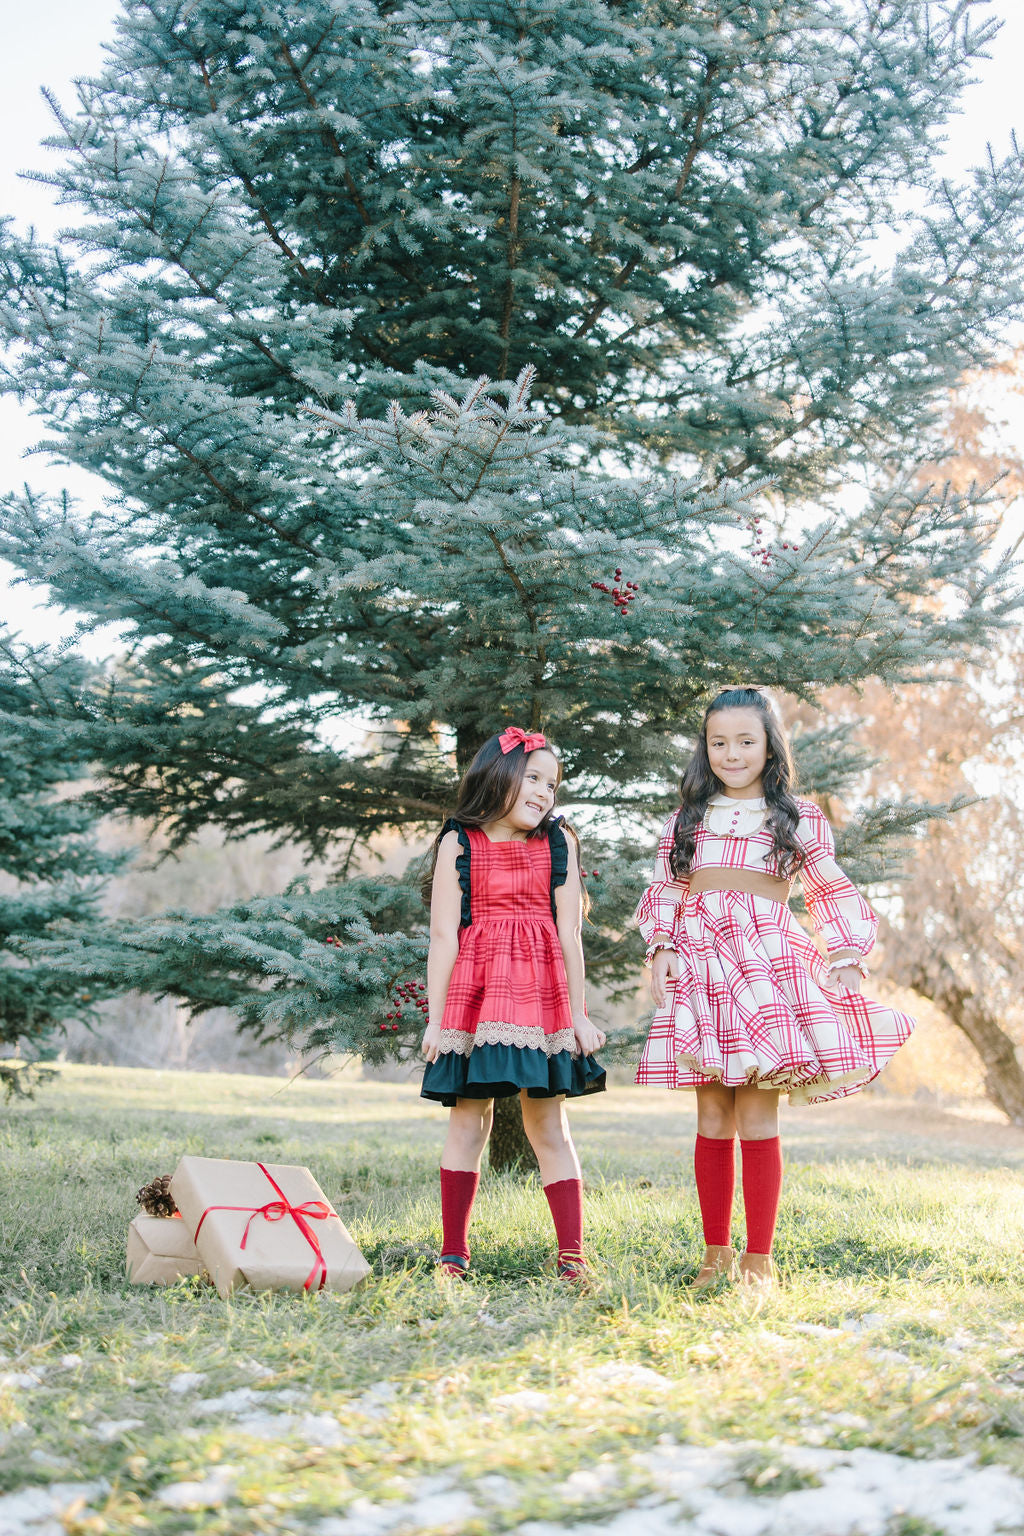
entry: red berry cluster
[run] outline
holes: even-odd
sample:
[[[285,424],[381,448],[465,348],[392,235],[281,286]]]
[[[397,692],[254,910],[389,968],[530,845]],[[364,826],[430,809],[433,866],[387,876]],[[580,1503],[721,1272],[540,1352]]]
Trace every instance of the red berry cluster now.
[[[616,585],[610,587],[608,583],[596,581],[591,583],[591,589],[610,596],[621,617],[626,617],[628,613],[628,605],[633,602],[640,589],[639,584],[635,582],[629,581],[622,583],[622,571],[619,567],[614,572],[614,580]]]
[[[774,552],[771,544],[762,532],[762,519],[757,516],[747,517],[737,516],[737,523],[746,527],[753,537],[754,545],[751,551],[752,557],[760,562],[763,567],[769,567]],[[784,542],[780,545],[782,550],[797,552],[799,548],[799,544]]]
[[[342,947],[342,941],[336,936],[330,934],[323,942],[328,946]]]
[[[599,870],[595,869],[589,872],[584,870],[580,871],[585,879],[589,875],[597,879],[600,875]]]
[[[428,1011],[428,1004],[425,985],[417,981],[410,981],[394,988],[394,996],[397,1007],[385,1015],[385,1021],[380,1024],[380,1031],[399,1031],[399,1022],[389,1022],[403,1019],[402,1004],[414,1007],[424,1014]]]

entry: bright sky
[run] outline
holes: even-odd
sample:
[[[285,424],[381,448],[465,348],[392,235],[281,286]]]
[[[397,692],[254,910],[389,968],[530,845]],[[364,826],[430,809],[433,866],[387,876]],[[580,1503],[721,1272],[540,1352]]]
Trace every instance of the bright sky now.
[[[53,152],[42,149],[39,142],[51,131],[50,113],[40,93],[44,85],[69,104],[74,100],[69,84],[75,77],[91,74],[100,61],[103,41],[112,37],[118,0],[38,0],[32,5],[9,6],[4,21],[4,46],[0,53],[0,97],[3,131],[0,135],[0,210],[13,216],[21,228],[33,223],[43,235],[53,235],[63,222],[48,187],[22,179],[19,172],[46,169]],[[1013,128],[1024,129],[1020,82],[1024,51],[1024,7],[1019,0],[982,0],[977,12],[1001,17],[1005,25],[978,80],[964,99],[964,113],[949,126],[947,152],[949,170],[954,176],[983,158],[990,142],[998,155],[1006,152]],[[81,472],[51,465],[39,457],[26,461],[25,454],[43,436],[40,421],[10,399],[0,398],[0,489],[15,489],[28,480],[36,490],[56,490],[64,486],[83,499],[103,488]],[[47,607],[43,589],[10,584],[11,570],[0,560],[0,616],[33,642],[52,641],[72,628],[69,616]],[[89,649],[98,656],[111,646],[97,635]]]

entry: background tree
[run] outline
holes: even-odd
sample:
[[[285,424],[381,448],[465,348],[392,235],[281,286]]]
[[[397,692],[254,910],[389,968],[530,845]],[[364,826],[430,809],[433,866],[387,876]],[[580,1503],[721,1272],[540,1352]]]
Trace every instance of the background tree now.
[[[905,794],[968,802],[955,817],[932,823],[911,859],[884,927],[883,974],[929,999],[970,1042],[981,1061],[987,1095],[1014,1124],[1024,1125],[1024,1008],[1024,783],[1019,766],[1024,756],[1024,718],[1019,705],[1024,656],[1019,630],[1015,629],[994,643],[982,666],[955,664],[951,680],[890,690],[874,682],[854,696],[837,693],[828,700],[830,710],[854,722],[858,740],[877,759],[857,790],[869,797]],[[1019,446],[1007,432],[1006,411],[1020,406],[1023,361],[1019,352],[999,367],[966,379],[943,413],[950,454],[943,469],[953,489],[966,490],[977,481],[995,481],[1004,507],[1003,539],[1009,549],[1020,543],[1016,530],[1024,485],[1024,467]]]
[[[953,188],[936,174],[937,135],[994,29],[973,24],[970,2],[651,4],[313,1],[304,5],[128,3],[108,67],[60,120],[57,194],[81,219],[57,249],[8,230],[3,245],[10,383],[51,421],[51,447],[112,485],[107,503],[82,511],[27,494],[6,499],[0,551],[94,623],[119,621],[133,646],[128,669],[80,702],[79,726],[106,774],[102,803],[163,824],[181,842],[211,822],[236,835],[262,829],[338,857],[338,883],[172,924],[87,936],[69,964],[183,995],[199,1006],[232,1000],[248,1023],[371,1053],[411,1042],[419,1013],[388,1005],[423,957],[422,926],[411,883],[351,874],[351,859],[384,830],[420,838],[449,803],[454,777],[488,733],[511,718],[564,739],[571,800],[585,811],[602,874],[592,970],[620,978],[633,958],[619,937],[636,884],[636,829],[664,808],[685,734],[708,687],[748,675],[810,697],[834,683],[913,676],[984,635],[1009,612],[1005,572],[987,560],[993,529],[980,497],[922,491],[911,469],[940,453],[936,402],[964,368],[987,355],[1020,307],[1021,166],[1015,153]],[[918,815],[885,806],[850,832],[847,854],[881,858],[886,836]],[[806,741],[805,779],[824,788],[850,770],[829,736]],[[384,729],[369,747],[355,720]]]
[[[121,861],[98,850],[94,833],[95,815],[71,789],[86,775],[87,763],[68,748],[67,733],[53,717],[52,701],[62,694],[70,703],[84,685],[81,664],[20,645],[6,630],[0,630],[0,995],[0,1080],[7,1095],[28,1091],[41,1074],[36,1062],[50,1052],[63,1021],[90,1017],[92,993],[68,971],[31,956],[32,943],[69,925],[93,925],[104,877]]]

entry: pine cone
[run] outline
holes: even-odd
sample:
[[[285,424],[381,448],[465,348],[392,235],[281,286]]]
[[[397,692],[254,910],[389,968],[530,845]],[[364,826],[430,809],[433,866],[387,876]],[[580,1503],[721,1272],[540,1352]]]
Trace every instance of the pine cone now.
[[[165,1174],[156,1177],[149,1183],[141,1187],[137,1192],[136,1198],[138,1203],[147,1214],[160,1217],[172,1217],[178,1209],[170,1191],[171,1175]]]

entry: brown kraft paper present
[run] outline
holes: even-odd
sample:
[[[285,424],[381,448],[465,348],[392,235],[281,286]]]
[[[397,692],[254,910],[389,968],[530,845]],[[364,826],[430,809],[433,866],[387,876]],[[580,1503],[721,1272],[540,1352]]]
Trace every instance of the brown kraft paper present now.
[[[135,1284],[171,1285],[182,1277],[204,1274],[204,1266],[185,1221],[177,1217],[162,1217],[139,1213],[130,1223],[127,1241],[126,1270],[129,1280]]]
[[[213,1281],[222,1296],[243,1285],[255,1290],[279,1289],[347,1291],[362,1281],[371,1269],[308,1169],[304,1167],[186,1156],[181,1159],[170,1181],[172,1194]]]

